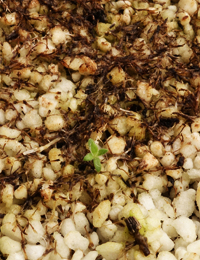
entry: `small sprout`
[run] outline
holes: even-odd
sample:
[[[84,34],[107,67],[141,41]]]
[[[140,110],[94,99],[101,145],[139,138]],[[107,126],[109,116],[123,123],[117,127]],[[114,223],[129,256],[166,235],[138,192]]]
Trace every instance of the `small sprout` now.
[[[97,157],[98,158],[94,158],[93,161],[96,171],[99,172],[101,171],[101,163],[99,158]]]
[[[97,145],[95,143],[93,139],[89,139],[88,142],[90,153],[89,153],[85,156],[83,160],[86,161],[92,161],[93,159],[94,166],[97,172],[100,172],[101,170],[101,164],[100,160],[98,156],[104,155],[109,150],[102,148],[103,149],[99,149]]]
[[[95,143],[93,139],[89,139],[88,141],[89,149],[93,157],[94,155],[94,157],[98,156],[98,150],[99,150],[97,145]]]

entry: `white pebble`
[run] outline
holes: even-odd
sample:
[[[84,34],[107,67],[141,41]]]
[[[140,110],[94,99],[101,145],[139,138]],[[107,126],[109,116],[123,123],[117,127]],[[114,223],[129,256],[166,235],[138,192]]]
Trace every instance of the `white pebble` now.
[[[114,157],[109,158],[106,162],[106,170],[109,171],[114,171],[117,167],[117,159]]]
[[[174,179],[178,179],[182,177],[182,169],[178,168],[180,169],[166,170],[166,175],[169,176],[170,176]]]
[[[196,253],[196,254],[200,255],[200,240],[198,240],[194,242],[189,244],[187,247],[187,251],[190,252]]]
[[[4,217],[3,224],[1,227],[1,231],[2,235],[8,236],[10,238],[16,241],[21,241],[22,237],[21,232],[18,226],[17,225],[16,221],[11,218],[7,220],[5,224],[5,219],[7,215],[10,215],[15,217],[14,214],[8,214]]]
[[[33,220],[29,220],[29,224],[26,230],[25,231],[26,234],[25,237],[28,242],[28,243],[35,244],[42,241],[43,239],[43,237],[45,233],[44,227],[42,225],[40,221]]]
[[[156,228],[160,228],[161,226],[161,222],[158,218],[148,217],[146,219],[146,223],[149,231],[150,230],[152,231],[155,230]]]
[[[5,123],[5,113],[3,109],[0,109],[0,125],[6,124]]]
[[[172,148],[172,146],[170,145],[165,145],[165,149],[164,147],[165,151],[166,152],[171,152]]]
[[[17,188],[14,193],[15,198],[18,199],[26,199],[28,194],[27,189],[27,187],[26,186],[22,184],[22,185]]]
[[[142,159],[141,163],[140,164],[140,169],[144,170],[148,170],[155,167],[159,164],[159,161],[149,152],[147,152]]]
[[[172,166],[175,160],[175,158],[174,154],[170,152],[166,152],[165,154],[160,161],[163,166]]]
[[[45,121],[45,126],[51,131],[57,131],[63,128],[65,123],[65,122],[62,116],[60,115],[50,115],[50,117],[49,115]]]
[[[171,206],[171,202],[167,201],[163,198],[164,200],[163,207],[164,211],[167,215],[169,217],[173,219],[175,218],[175,211],[173,207]]]
[[[200,169],[200,155],[197,155],[194,160],[194,168]]]
[[[172,147],[172,149],[173,153],[177,154],[177,152],[178,154],[181,147],[181,140],[182,139],[178,138],[173,142]]]
[[[56,86],[58,88],[62,91],[67,93],[69,92],[73,94],[74,96],[76,86],[73,82],[69,80],[64,77],[60,77],[59,81]]]
[[[119,213],[123,208],[123,206],[119,205],[116,205],[112,206],[110,211],[109,216],[111,220],[116,221],[118,219],[118,215]]]
[[[57,232],[56,231],[53,235],[53,236],[55,240],[56,247],[56,251],[60,253],[58,254],[63,258],[68,258],[70,255],[70,251],[66,244],[64,242],[64,238]]]
[[[181,10],[187,11],[191,16],[196,12],[198,6],[196,1],[194,0],[180,0],[178,4],[178,6],[180,9]]]
[[[26,245],[25,246],[25,251],[28,259],[31,260],[38,260],[44,253],[46,249],[44,246],[40,245],[32,245],[28,244]]]
[[[193,167],[193,162],[191,158],[185,158],[183,166],[183,168],[187,170],[188,169],[192,169]]]
[[[121,206],[125,205],[125,195],[120,191],[118,192],[114,195],[114,196],[112,200],[112,205],[123,205]]]
[[[38,127],[41,127],[42,125],[42,120],[40,116],[36,110],[34,109],[32,110],[27,113],[26,114],[23,118],[22,121],[27,129],[28,128],[34,129]]]
[[[173,219],[169,218],[168,218],[164,220],[162,226],[163,231],[171,238],[177,237],[178,235],[175,229],[172,225],[173,221]]]
[[[194,242],[196,238],[196,227],[193,221],[190,219],[184,216],[181,216],[179,217],[173,221],[172,225],[174,226],[178,234],[187,242]]]
[[[72,212],[75,214],[79,212],[81,212],[86,209],[86,206],[81,202],[75,202],[71,204]]]
[[[22,132],[16,129],[13,129],[6,126],[1,126],[0,129],[0,135],[3,136],[13,139],[18,138],[20,135],[21,133]]]
[[[54,110],[56,107],[58,103],[58,96],[56,94],[52,93],[49,93],[45,94],[39,97],[39,113],[41,117],[46,117],[49,112],[50,111]]]
[[[139,97],[143,100],[144,100],[149,103],[151,101],[152,95],[152,86],[149,85],[149,83],[145,82],[138,81],[137,84],[137,92],[136,92]]]
[[[153,189],[157,189],[161,192],[163,192],[165,187],[167,186],[167,182],[166,178],[162,176],[158,176],[149,174],[145,174],[143,177],[144,179],[143,183],[143,187],[145,190],[149,190],[149,191]]]
[[[0,251],[4,254],[8,254],[15,253],[20,251],[22,247],[21,246],[21,242],[19,242],[15,241],[10,238],[6,236],[2,236],[0,239]]]
[[[187,252],[184,256],[182,260],[200,260],[199,255],[195,254],[197,253]]]
[[[68,218],[66,219],[64,219],[61,224],[61,233],[63,236],[67,235],[70,231],[74,231],[76,230],[74,222],[73,223],[72,219]]]
[[[147,210],[154,209],[155,209],[155,206],[151,197],[148,193],[144,192],[140,194],[139,193],[138,199],[141,205],[142,204]]]
[[[13,253],[8,256],[7,260],[25,260],[25,257],[23,252],[21,251],[19,252]]]
[[[85,215],[84,213],[80,212],[78,214],[77,212],[74,216],[74,221],[77,232],[78,230],[82,235],[86,235],[87,231],[88,233],[90,229],[89,227],[89,223],[88,220]]]
[[[156,141],[152,143],[150,147],[150,149],[153,155],[158,157],[162,157],[163,156],[164,148],[161,142]]]
[[[171,253],[166,251],[161,251],[163,252],[160,252],[157,258],[157,260],[177,260],[175,256]]]
[[[184,256],[187,252],[185,247],[180,247],[182,246],[178,247],[175,251],[175,255],[178,260],[182,260]]]
[[[70,231],[66,236],[65,234],[64,240],[65,244],[71,249],[73,250],[82,249],[80,250],[84,251],[88,248],[89,244],[89,240],[81,235],[78,231]]]
[[[99,243],[99,238],[96,232],[92,232],[89,236],[90,236],[90,240],[93,244],[94,248],[96,248],[96,247]]]
[[[177,195],[177,196],[173,201],[173,203],[172,203],[176,213],[176,217],[180,216],[184,216],[188,217],[191,216],[195,209],[195,197],[196,193],[194,189],[188,189],[188,190],[181,192]]]
[[[93,223],[94,227],[101,227],[104,222],[107,218],[110,211],[111,206],[109,205],[111,204],[109,200],[105,200],[101,202],[100,203],[95,209],[93,212]]]
[[[102,37],[98,37],[97,41],[97,45],[100,50],[104,52],[106,52],[110,50],[112,46],[111,47],[111,43],[109,43],[106,39]]]
[[[190,242],[186,242],[182,237],[178,237],[175,241],[175,249],[174,247],[175,252],[178,248],[185,248],[185,251],[187,247],[189,243]]]
[[[200,169],[196,169],[192,168],[194,169],[189,169],[187,172],[187,173],[189,177],[191,182],[193,182],[197,180],[198,182],[200,179]]]
[[[180,150],[180,153],[186,158],[187,158],[194,155],[196,152],[197,151],[194,145],[190,144],[185,144],[187,145],[183,145]]]
[[[79,250],[76,250],[72,257],[72,260],[81,260],[83,256],[83,252],[82,251],[78,249]]]
[[[100,228],[98,228],[97,232],[99,236],[100,240],[103,240],[101,241],[106,242],[110,240],[114,235],[117,230],[117,226],[116,225],[111,222],[113,221],[108,220],[107,222],[106,220]]]
[[[41,222],[40,221],[41,218],[39,212],[33,209],[28,209],[30,210],[26,210],[24,213],[24,217],[25,217],[29,220],[33,220]]]
[[[97,247],[96,249],[100,255],[101,255],[107,260],[116,260],[120,258],[118,257],[120,257],[122,253],[123,247],[122,243],[111,242],[107,242],[107,243],[102,244],[98,246]]]
[[[200,130],[200,118],[195,118],[197,119],[194,119],[193,123],[191,125],[192,132],[199,132]]]
[[[41,160],[36,159],[36,160],[33,161],[35,162],[31,162],[31,172],[32,176],[36,178],[40,178],[42,177],[43,161]]]
[[[10,207],[13,203],[14,189],[13,185],[9,184],[6,184],[4,188],[2,188],[1,192],[1,196],[2,202],[6,204],[6,207]]]
[[[51,167],[44,167],[42,170],[43,174],[43,178],[46,180],[50,180],[54,181],[55,180],[57,176],[54,172]]]
[[[67,32],[63,31],[62,28],[58,27],[60,26],[56,26],[54,27],[50,30],[50,31],[52,38],[52,42],[56,45],[61,44],[65,42],[66,42],[67,34]]]
[[[191,134],[191,142],[194,147],[198,150],[200,149],[200,137],[199,133],[195,132]]]
[[[160,244],[159,241],[156,240],[151,243],[151,247],[154,252],[158,252],[159,248],[160,248]],[[139,258],[138,260],[140,260]],[[144,260],[145,260],[145,259],[144,258]]]
[[[161,231],[161,237],[159,239],[160,244],[159,251],[171,251],[174,247],[174,243],[165,232],[161,229],[162,233]]]
[[[71,74],[73,82],[78,82],[81,78],[81,74],[79,72],[75,72]]]
[[[124,151],[126,145],[126,141],[121,137],[113,136],[111,136],[107,142],[107,146],[109,150],[112,154],[122,154]]]
[[[101,185],[105,184],[108,178],[108,177],[102,174],[96,174],[95,179],[96,182],[100,185]]]
[[[15,98],[20,101],[24,100],[28,100],[30,97],[30,93],[25,89],[18,89],[13,92],[15,93],[13,93]]]
[[[91,251],[83,258],[81,259],[84,260],[95,260],[98,255],[98,252],[96,251]]]
[[[61,260],[64,258],[61,258],[59,251],[58,251],[54,249],[55,250],[53,250],[47,255],[43,258],[41,259],[44,260]]]

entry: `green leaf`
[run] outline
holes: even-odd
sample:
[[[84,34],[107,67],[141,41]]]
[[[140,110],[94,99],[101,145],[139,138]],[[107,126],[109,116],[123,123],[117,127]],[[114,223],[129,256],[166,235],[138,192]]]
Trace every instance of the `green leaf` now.
[[[88,142],[89,148],[91,153],[94,157],[98,156],[98,151],[99,151],[98,147],[95,143],[93,139],[89,139]]]
[[[97,172],[100,172],[101,170],[101,163],[99,158],[98,157],[93,159],[94,166]]]
[[[103,148],[98,151],[98,156],[103,155],[108,152],[108,149],[105,149]]]
[[[83,160],[86,161],[90,161],[94,159],[94,156],[90,153],[88,153],[84,158]]]

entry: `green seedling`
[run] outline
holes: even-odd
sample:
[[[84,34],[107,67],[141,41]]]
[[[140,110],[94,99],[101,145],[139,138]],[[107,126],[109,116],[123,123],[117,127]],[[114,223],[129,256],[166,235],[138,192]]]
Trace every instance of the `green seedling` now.
[[[97,145],[95,143],[93,139],[89,139],[88,142],[90,153],[89,153],[85,156],[83,160],[86,161],[93,161],[94,165],[95,168],[97,172],[100,172],[101,170],[101,164],[99,156],[104,155],[109,150],[102,148],[103,149],[99,149]]]

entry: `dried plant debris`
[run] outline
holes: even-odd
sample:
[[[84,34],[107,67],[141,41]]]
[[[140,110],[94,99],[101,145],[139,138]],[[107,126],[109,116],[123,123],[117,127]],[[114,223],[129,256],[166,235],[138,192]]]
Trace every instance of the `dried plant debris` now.
[[[116,1],[100,0],[0,0],[0,259],[17,260],[144,260],[200,260],[200,183],[200,28],[200,8],[198,0],[145,0],[120,0]]]
[[[125,222],[131,235],[135,236],[135,241],[138,245],[139,243],[139,247],[143,252],[145,256],[148,256],[150,253],[149,248],[148,250],[147,238],[140,234],[139,230],[141,229],[140,223],[133,217],[127,217],[129,218],[125,219]]]

